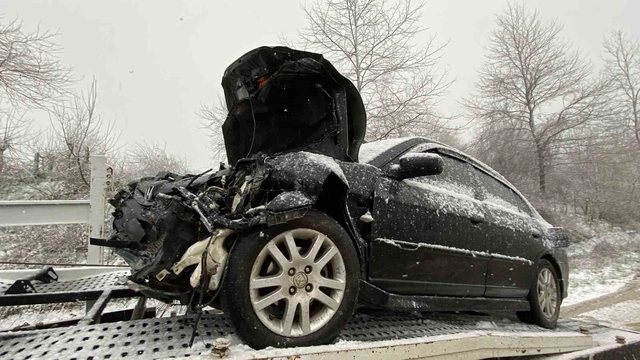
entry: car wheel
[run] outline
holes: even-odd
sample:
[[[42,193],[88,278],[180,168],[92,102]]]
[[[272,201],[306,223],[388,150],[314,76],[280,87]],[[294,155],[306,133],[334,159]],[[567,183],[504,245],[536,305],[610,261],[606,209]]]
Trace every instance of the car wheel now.
[[[562,297],[560,285],[557,273],[552,264],[547,259],[541,259],[538,264],[536,275],[535,279],[531,287],[528,298],[531,306],[531,310],[526,312],[518,312],[517,315],[519,319],[525,322],[539,325],[546,328],[556,328]]]
[[[259,230],[237,239],[229,258],[226,279],[222,294],[223,308],[231,320],[238,334],[249,346],[258,349],[270,346],[278,347],[305,346],[329,343],[337,337],[355,309],[359,285],[359,260],[351,239],[341,225],[327,215],[310,210],[305,216],[280,225]]]

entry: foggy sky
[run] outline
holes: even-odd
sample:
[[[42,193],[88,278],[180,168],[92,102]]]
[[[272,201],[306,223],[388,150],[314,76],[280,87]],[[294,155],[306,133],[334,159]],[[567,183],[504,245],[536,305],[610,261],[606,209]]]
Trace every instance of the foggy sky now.
[[[0,0],[0,13],[4,14],[4,21],[16,18],[23,20],[26,27],[57,30],[61,33],[57,40],[65,50],[61,56],[64,63],[73,67],[78,90],[86,88],[94,76],[98,81],[98,111],[104,119],[116,121],[116,130],[121,131],[120,144],[124,146],[142,141],[166,142],[168,151],[186,156],[195,169],[207,168],[210,163],[207,146],[208,140],[196,112],[202,103],[213,103],[222,90],[220,84],[223,70],[235,59],[247,51],[262,45],[278,45],[281,35],[295,42],[298,30],[306,24],[299,1],[186,1],[64,0],[46,1],[24,0]],[[427,1],[422,24],[428,28],[422,39],[436,33],[438,42],[449,42],[441,65],[449,69],[451,77],[456,80],[439,110],[446,115],[461,111],[458,101],[472,90],[478,69],[483,62],[485,50],[496,14],[506,6],[507,0],[473,0],[435,1]],[[531,8],[537,8],[543,18],[557,17],[564,26],[563,36],[571,41],[597,65],[600,61],[602,40],[614,30],[621,29],[636,37],[640,37],[640,0],[540,0],[524,2]],[[49,119],[43,112],[32,115],[40,125],[46,125]]]

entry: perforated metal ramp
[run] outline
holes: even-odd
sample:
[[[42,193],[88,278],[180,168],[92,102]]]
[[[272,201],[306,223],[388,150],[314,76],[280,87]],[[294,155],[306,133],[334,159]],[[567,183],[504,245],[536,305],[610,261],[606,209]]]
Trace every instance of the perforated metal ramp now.
[[[97,299],[105,289],[112,289],[112,293],[111,298],[117,298],[137,296],[137,294],[121,283],[120,278],[129,274],[129,271],[122,271],[112,271],[83,276],[76,276],[72,273],[65,276],[65,271],[60,271],[60,277],[59,281],[53,281],[49,283],[42,283],[38,281],[31,281],[37,293],[5,295],[5,291],[14,283],[14,279],[0,278],[0,306],[41,304],[45,303],[62,302],[67,302]]]
[[[183,357],[208,354],[214,340],[221,337],[232,338],[232,344],[238,342],[233,329],[224,315],[205,314],[198,325],[196,342],[192,348],[187,347],[195,316],[162,318],[83,326],[10,334],[0,337],[0,359],[142,359]],[[374,315],[359,315],[350,321],[340,336],[341,340],[366,341],[372,342],[380,340],[407,339],[418,337],[442,335],[491,330],[510,333],[531,332],[576,332],[579,323],[569,320],[562,321],[557,330],[548,330],[499,317],[452,314],[434,314],[424,315],[383,313]]]

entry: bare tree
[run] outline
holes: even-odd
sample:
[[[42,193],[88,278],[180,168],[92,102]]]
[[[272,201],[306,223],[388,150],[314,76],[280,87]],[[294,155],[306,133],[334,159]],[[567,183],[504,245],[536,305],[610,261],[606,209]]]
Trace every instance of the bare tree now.
[[[226,119],[228,112],[224,99],[219,96],[215,102],[211,105],[202,104],[196,115],[202,119],[202,125],[209,135],[210,141],[209,148],[212,152],[211,156],[213,161],[218,161],[222,162],[226,161],[226,152],[222,130],[222,126]]]
[[[424,31],[420,24],[424,3],[414,6],[410,0],[389,3],[384,0],[327,0],[304,8],[309,25],[299,33],[304,47],[322,54],[351,79],[362,96],[368,116],[368,139],[377,139],[414,134],[432,133],[440,128],[443,117],[438,114],[436,106],[441,97],[446,94],[451,82],[447,80],[447,72],[438,70],[437,65],[446,44],[438,44],[433,36],[421,44],[417,43],[416,36]]]
[[[11,153],[21,153],[22,148],[26,146],[32,137],[31,129],[32,121],[26,117],[26,113],[15,108],[11,108],[10,110],[0,110],[0,174],[2,174],[8,157]]]
[[[57,33],[37,29],[31,32],[24,31],[22,22],[14,20],[6,24],[0,25],[0,86],[8,98],[15,104],[19,103],[43,107],[61,99],[67,92],[67,86],[71,81],[70,68],[63,66],[57,56],[61,49],[53,40]]]
[[[87,91],[79,95],[75,95],[71,101],[56,107],[50,111],[50,118],[52,125],[52,131],[49,135],[45,148],[41,150],[44,160],[49,162],[51,167],[57,167],[57,172],[66,176],[70,182],[75,183],[82,187],[88,187],[90,183],[90,156],[95,155],[108,154],[115,148],[118,138],[114,131],[114,122],[104,122],[96,112],[97,102],[97,81],[94,79]]]
[[[561,38],[561,25],[556,21],[543,21],[537,12],[530,12],[522,5],[510,5],[497,18],[497,26],[491,36],[486,62],[479,72],[479,78],[474,95],[464,103],[474,118],[478,120],[485,132],[510,134],[509,141],[527,143],[522,149],[531,148],[530,156],[537,160],[538,187],[541,194],[546,195],[548,171],[556,165],[556,160],[571,149],[572,145],[586,137],[591,137],[611,120],[615,113],[611,107],[610,82],[600,78],[593,79],[591,66],[583,60],[582,55]],[[590,127],[594,131],[586,131]]]
[[[621,31],[617,31],[612,34],[604,43],[606,67],[606,72],[615,82],[616,86],[620,93],[622,99],[624,110],[624,120],[632,132],[637,143],[640,147],[640,41],[629,36]]]
[[[119,170],[115,173],[117,177],[126,181],[145,176],[152,176],[162,171],[169,171],[180,174],[186,173],[189,169],[189,163],[186,158],[167,152],[166,148],[166,144],[156,143],[145,143],[134,144],[127,150]]]

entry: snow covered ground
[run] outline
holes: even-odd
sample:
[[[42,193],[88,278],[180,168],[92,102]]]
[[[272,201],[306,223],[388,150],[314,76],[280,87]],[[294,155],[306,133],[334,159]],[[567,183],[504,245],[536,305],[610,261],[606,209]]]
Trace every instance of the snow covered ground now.
[[[570,278],[569,297],[563,302],[564,306],[570,305],[596,298],[617,291],[634,279],[640,278],[640,234],[630,231],[615,231],[596,236],[588,240],[570,246],[568,250],[570,261]]]
[[[571,267],[570,278],[569,297],[563,302],[563,312],[571,316],[609,326],[640,331],[640,300],[637,296],[640,292],[640,234],[632,231],[615,230],[598,234],[584,241],[570,246],[568,252]],[[624,293],[624,296],[604,296]]]
[[[578,316],[581,319],[596,321],[601,324],[613,327],[640,331],[640,299],[635,300],[630,300],[589,312],[583,314]]]

